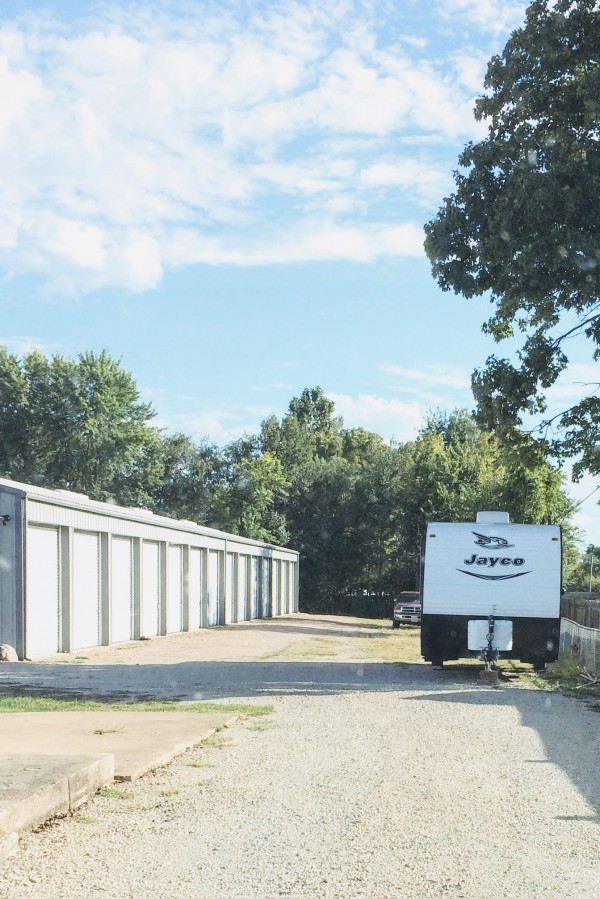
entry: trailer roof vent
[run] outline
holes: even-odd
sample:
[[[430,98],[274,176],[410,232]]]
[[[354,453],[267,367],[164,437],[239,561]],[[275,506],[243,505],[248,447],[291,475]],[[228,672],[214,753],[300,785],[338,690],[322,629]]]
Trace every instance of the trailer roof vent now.
[[[483,524],[509,524],[510,522],[509,513],[502,511],[479,511],[476,516],[476,523]]]

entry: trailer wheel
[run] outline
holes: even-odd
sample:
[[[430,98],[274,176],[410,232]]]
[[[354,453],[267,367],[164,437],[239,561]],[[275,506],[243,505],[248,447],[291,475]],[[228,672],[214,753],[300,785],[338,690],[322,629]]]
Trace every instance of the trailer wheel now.
[[[398,629],[401,623],[395,620],[393,622],[393,627],[394,629]]]
[[[443,667],[443,659],[442,659],[435,658],[431,660],[432,668],[438,668],[442,669]]]

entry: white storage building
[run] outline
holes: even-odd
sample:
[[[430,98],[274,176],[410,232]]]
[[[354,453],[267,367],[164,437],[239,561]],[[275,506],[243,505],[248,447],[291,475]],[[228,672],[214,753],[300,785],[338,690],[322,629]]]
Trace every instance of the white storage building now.
[[[133,508],[126,508],[95,501],[71,491],[45,489],[0,478],[0,643],[12,645],[21,659],[34,659],[51,654],[249,620],[284,615],[298,611],[298,552]]]

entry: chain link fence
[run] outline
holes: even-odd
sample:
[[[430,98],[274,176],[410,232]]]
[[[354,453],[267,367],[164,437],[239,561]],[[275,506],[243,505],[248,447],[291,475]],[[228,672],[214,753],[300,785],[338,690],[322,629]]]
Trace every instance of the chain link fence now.
[[[569,655],[576,658],[581,666],[592,673],[600,674],[600,594],[567,593],[562,597],[561,612],[560,652],[565,655]]]

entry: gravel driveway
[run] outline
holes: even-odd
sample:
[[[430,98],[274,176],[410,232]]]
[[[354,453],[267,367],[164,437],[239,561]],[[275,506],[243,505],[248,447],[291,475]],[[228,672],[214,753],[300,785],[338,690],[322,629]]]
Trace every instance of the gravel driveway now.
[[[224,664],[214,658],[194,663],[190,640],[179,638],[184,660],[164,670],[170,685],[183,673],[184,695],[195,691],[275,706],[270,717],[241,721],[218,736],[214,744],[188,752],[167,767],[87,804],[78,814],[24,837],[21,851],[6,863],[0,890],[1,897],[149,899],[267,899],[281,896],[322,899],[419,899],[423,897],[586,899],[600,895],[600,716],[579,703],[554,694],[504,685],[497,689],[481,686],[473,669],[434,670],[422,664],[391,665],[395,635],[359,626],[356,622],[300,617],[284,622],[260,623],[269,646],[266,651],[256,628],[218,633]],[[140,665],[121,656],[120,692],[141,683]],[[97,654],[83,665],[60,666],[82,677],[98,666]],[[0,684],[14,676],[2,667]],[[161,667],[147,655],[146,665]]]

